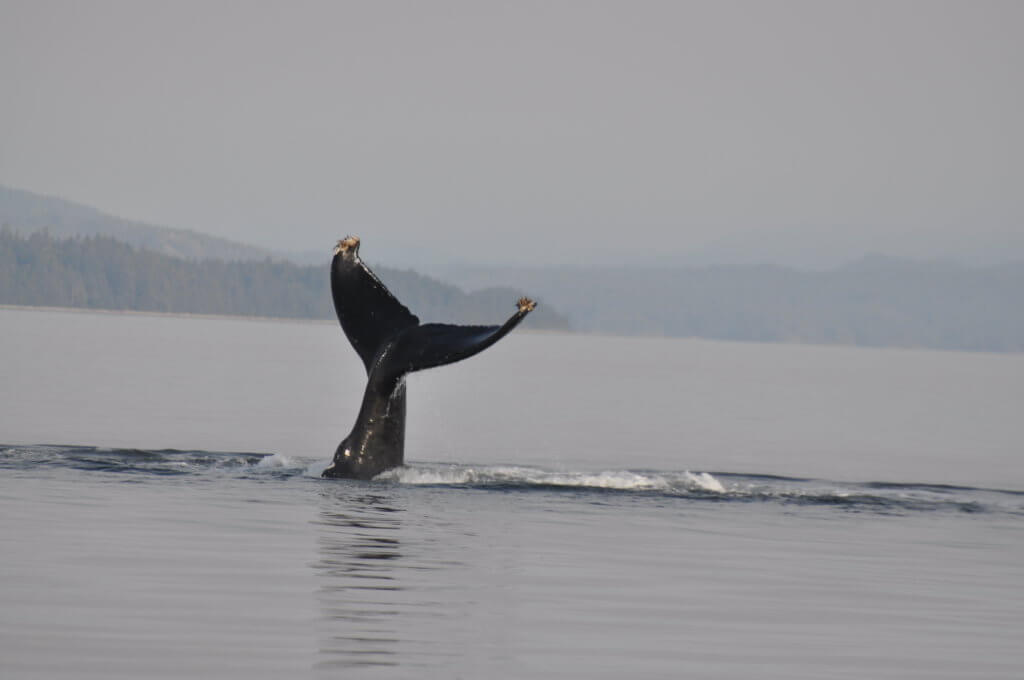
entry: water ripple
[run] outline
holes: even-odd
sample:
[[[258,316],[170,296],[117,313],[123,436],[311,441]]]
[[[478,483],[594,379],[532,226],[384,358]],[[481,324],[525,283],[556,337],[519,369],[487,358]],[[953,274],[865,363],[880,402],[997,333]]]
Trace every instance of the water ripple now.
[[[809,478],[726,472],[633,470],[576,471],[512,465],[470,465],[439,463],[415,463],[384,473],[365,485],[381,487],[474,489],[496,492],[527,492],[603,494],[625,494],[635,497],[673,498],[696,502],[774,503],[797,506],[822,506],[851,511],[894,515],[924,512],[953,512],[969,514],[998,512],[1024,516],[1024,492],[926,483],[877,481],[859,482],[839,482]],[[319,469],[312,461],[275,454],[166,450],[113,449],[88,446],[39,445],[35,446],[0,446],[0,468],[25,472],[47,469],[64,469],[124,477],[209,475],[214,473],[261,479],[317,478]]]

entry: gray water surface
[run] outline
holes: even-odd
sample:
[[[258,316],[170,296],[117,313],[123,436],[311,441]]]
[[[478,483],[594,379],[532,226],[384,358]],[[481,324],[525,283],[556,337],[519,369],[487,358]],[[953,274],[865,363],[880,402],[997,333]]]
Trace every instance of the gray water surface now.
[[[335,325],[0,309],[0,676],[7,678],[555,677],[848,678],[1018,678],[1024,663],[1024,471],[1021,463],[1024,356],[994,355],[516,333],[473,360],[410,377],[406,468],[370,482],[324,481],[317,476],[355,416],[364,378],[358,360]]]

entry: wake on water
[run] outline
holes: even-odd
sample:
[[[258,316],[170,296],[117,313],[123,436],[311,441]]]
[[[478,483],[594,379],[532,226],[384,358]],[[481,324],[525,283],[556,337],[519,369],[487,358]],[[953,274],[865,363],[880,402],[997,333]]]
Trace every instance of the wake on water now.
[[[382,473],[375,479],[413,485],[441,485],[495,487],[557,487],[647,491],[704,491],[722,493],[727,491],[718,480],[708,473],[647,473],[628,471],[579,472],[551,471],[531,467],[513,466],[487,466],[479,467],[451,464],[415,464]]]
[[[320,473],[328,462],[276,454],[165,450],[118,449],[55,445],[20,446],[0,445],[0,469],[29,474],[46,470],[74,470],[135,480],[149,476],[226,476],[244,478],[314,479],[325,484],[381,484],[399,487],[450,487],[512,492],[620,493],[641,496],[717,502],[768,502],[802,505],[832,506],[847,510],[891,514],[936,511],[1024,514],[1024,492],[943,485],[883,482],[852,483],[767,475],[712,472],[620,470],[600,471],[548,470],[536,467],[504,465],[477,466],[458,464],[419,462],[383,473],[370,482],[320,479]]]

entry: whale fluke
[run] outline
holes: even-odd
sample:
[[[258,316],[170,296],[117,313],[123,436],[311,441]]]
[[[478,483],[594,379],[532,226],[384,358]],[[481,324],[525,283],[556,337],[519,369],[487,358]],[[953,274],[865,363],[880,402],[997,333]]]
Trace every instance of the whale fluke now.
[[[405,376],[411,372],[453,363],[477,354],[496,342],[513,329],[537,304],[525,296],[516,302],[517,310],[504,324],[491,326],[468,326],[433,323],[424,324],[394,297],[358,256],[360,239],[351,236],[337,242],[331,266],[331,287],[335,309],[343,330],[363,362],[368,378],[361,407],[352,431],[338,446],[331,466],[322,472],[322,476],[368,479],[388,469],[402,465],[404,457],[405,405]]]

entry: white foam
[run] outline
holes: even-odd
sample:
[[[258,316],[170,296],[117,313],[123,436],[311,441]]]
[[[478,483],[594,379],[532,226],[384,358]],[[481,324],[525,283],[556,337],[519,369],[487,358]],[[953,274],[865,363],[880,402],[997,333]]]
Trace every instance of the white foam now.
[[[320,459],[306,465],[302,476],[308,477],[321,478],[324,470],[331,466],[333,462],[333,458],[327,459]]]
[[[550,471],[537,468],[514,466],[498,466],[476,467],[452,465],[432,465],[428,464],[402,467],[382,473],[377,479],[411,485],[512,484],[629,490],[668,490],[679,488],[723,493],[727,491],[718,479],[707,473],[647,473],[609,470],[597,472]]]
[[[702,490],[725,494],[726,490],[722,483],[712,475],[706,472],[697,473],[695,474],[688,471],[685,474],[688,482]]]
[[[510,467],[503,466],[480,468],[457,466],[418,466],[408,466],[390,470],[378,475],[376,479],[391,481],[413,485],[451,485],[497,483],[531,483],[532,470],[528,468]]]
[[[628,490],[664,490],[670,487],[668,480],[660,475],[648,475],[624,471],[604,471],[599,473],[556,473],[551,475],[548,483],[563,486],[572,486]]]
[[[273,455],[262,457],[254,466],[258,468],[271,469],[290,468],[296,466],[296,462],[291,458],[282,454],[271,454]]]

